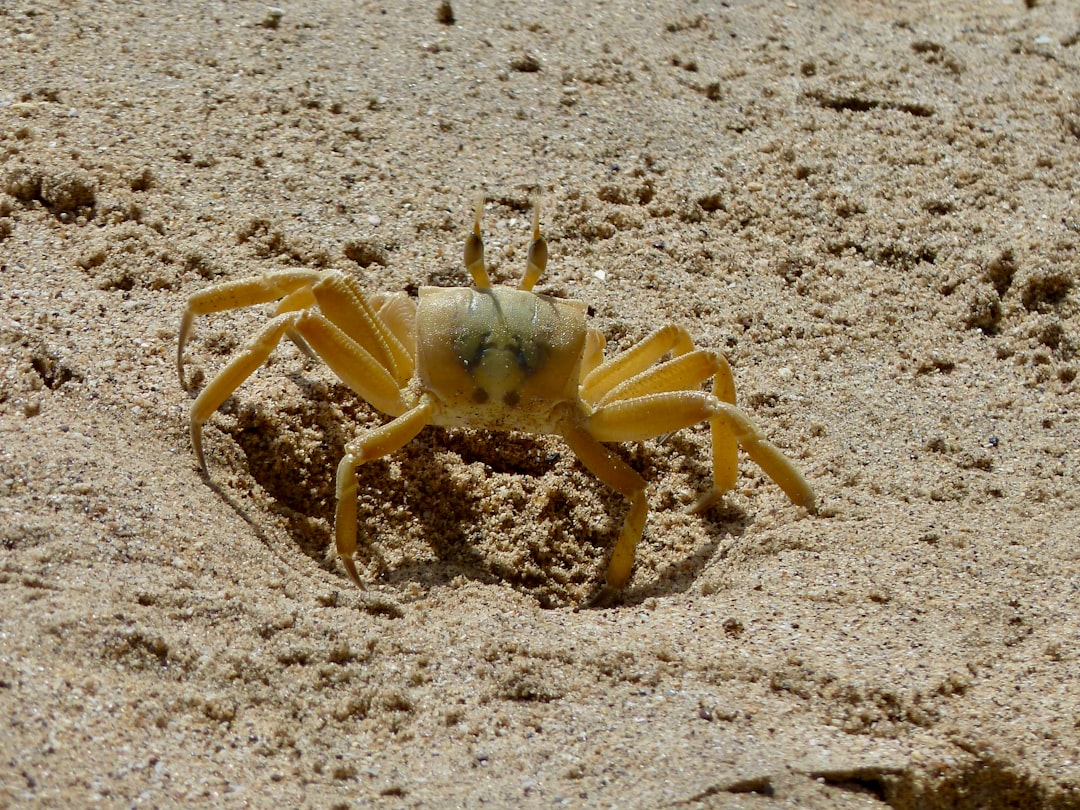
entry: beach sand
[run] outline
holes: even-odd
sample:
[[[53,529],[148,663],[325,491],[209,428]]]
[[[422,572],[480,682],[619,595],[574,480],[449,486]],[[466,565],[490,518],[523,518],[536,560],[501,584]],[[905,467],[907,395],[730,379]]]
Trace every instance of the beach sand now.
[[[0,806],[163,807],[1080,808],[1080,428],[1076,374],[1080,359],[1080,20],[1070,2],[461,2],[162,3],[5,0],[0,7],[0,739]],[[461,257],[476,193],[486,194],[485,235],[493,278],[512,285],[523,273],[536,191],[552,258],[537,291],[580,300],[614,352],[673,322],[731,361],[741,406],[816,488],[818,514],[796,507],[745,454],[736,489],[705,515],[684,512],[710,480],[707,429],[614,449],[648,480],[651,512],[633,576],[618,605],[578,609],[602,578],[627,502],[590,475],[558,437],[430,427],[400,452],[359,469],[360,591],[333,555],[334,473],[346,442],[387,420],[286,340],[206,425],[207,481],[187,438],[192,394],[178,383],[175,361],[179,322],[188,296],[217,283],[288,269],[346,271],[371,293],[468,284]],[[186,353],[186,379],[197,393],[270,317],[271,305],[198,317]]]

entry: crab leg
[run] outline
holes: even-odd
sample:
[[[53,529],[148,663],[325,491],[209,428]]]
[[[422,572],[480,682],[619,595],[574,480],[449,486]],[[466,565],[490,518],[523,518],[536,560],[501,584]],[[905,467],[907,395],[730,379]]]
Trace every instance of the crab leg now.
[[[713,376],[713,394],[717,399],[734,405],[735,397],[734,382],[729,364],[723,356],[708,351],[696,350],[659,365],[651,367],[611,389],[600,401],[601,409],[613,402],[673,391],[691,391],[711,375]],[[738,442],[734,434],[720,421],[715,419],[711,421],[711,442],[713,458],[714,488],[687,510],[692,512],[701,511],[714,503],[720,494],[733,488],[737,480]]]
[[[353,278],[339,273],[332,273],[321,280],[311,288],[320,310],[329,320],[365,349],[386,369],[392,374],[398,385],[404,384],[412,374],[413,360],[404,346],[374,310]]]
[[[283,314],[272,319],[252,340],[242,353],[221,370],[199,394],[192,406],[190,415],[191,423],[190,428],[191,440],[200,466],[205,474],[207,470],[202,444],[202,425],[240,385],[264,363],[272,350],[278,345],[284,333],[292,327],[295,316],[291,314]]]
[[[275,317],[255,336],[243,352],[218,373],[196,398],[191,410],[191,439],[201,469],[207,471],[202,444],[202,425],[247,378],[264,363],[285,334],[295,331],[305,344],[330,367],[343,382],[376,408],[391,415],[401,414],[406,408],[400,389],[388,370],[367,351],[321,314],[308,310],[298,312],[286,312]]]
[[[685,510],[690,513],[703,512],[717,502],[724,493],[734,488],[738,473],[738,446],[741,439],[719,419],[710,419],[710,439],[713,467],[713,487]],[[723,356],[717,356],[720,362],[719,366],[713,377],[713,396],[732,411],[741,416],[746,415],[735,406],[735,384],[729,364]],[[813,511],[813,494],[809,490],[809,486],[795,467],[781,455],[784,462],[803,482],[799,491],[808,493],[810,504],[807,508]],[[758,433],[756,426],[750,423],[753,432]],[[778,480],[770,473],[773,480]]]
[[[274,315],[300,311],[316,305],[316,300],[310,285],[306,285],[287,295],[279,301],[274,311]],[[300,335],[293,329],[288,329],[286,335],[303,353],[313,360],[319,360],[318,356]]]
[[[595,476],[630,500],[630,507],[611,556],[606,577],[606,588],[595,596],[592,603],[601,602],[608,593],[621,589],[629,578],[636,556],[636,547],[642,535],[648,512],[644,480],[639,474],[602,444],[585,428],[568,419],[561,427],[561,434],[576,456]]]
[[[596,406],[601,408],[615,401],[629,399],[649,394],[680,390],[690,390],[715,373],[726,363],[717,355],[709,351],[695,350],[664,363],[650,367],[644,371],[618,384],[600,399]]]
[[[308,310],[295,317],[295,329],[310,347],[342,381],[379,411],[394,416],[402,414],[407,408],[400,388],[389,370],[379,362],[367,348],[356,341],[322,314]]]
[[[669,351],[677,357],[693,350],[693,343],[688,333],[684,328],[674,325],[667,325],[658,329],[627,350],[602,363],[583,378],[580,388],[580,395],[586,402],[596,403],[618,384],[642,372]]]
[[[259,277],[224,283],[194,294],[189,297],[179,330],[177,357],[177,371],[182,387],[186,387],[183,374],[183,356],[185,345],[196,315],[206,314],[264,303],[285,297],[302,287],[320,279],[321,273],[314,271],[283,271]]]
[[[644,396],[612,403],[594,412],[588,419],[588,431],[599,441],[639,441],[678,430],[705,420],[710,422],[713,435],[722,441],[713,445],[714,488],[694,506],[695,511],[705,508],[734,486],[737,469],[737,459],[732,441],[723,442],[725,436],[732,437],[787,495],[792,502],[811,511],[815,509],[812,489],[802,474],[783,453],[764,436],[748,416],[734,405],[701,391],[674,391]]]
[[[431,397],[424,397],[419,404],[393,421],[370,431],[349,443],[337,470],[336,489],[337,505],[335,519],[335,531],[336,549],[351,580],[358,586],[363,587],[354,563],[357,542],[357,490],[356,469],[359,465],[377,459],[394,452],[405,445],[430,423],[438,407]]]

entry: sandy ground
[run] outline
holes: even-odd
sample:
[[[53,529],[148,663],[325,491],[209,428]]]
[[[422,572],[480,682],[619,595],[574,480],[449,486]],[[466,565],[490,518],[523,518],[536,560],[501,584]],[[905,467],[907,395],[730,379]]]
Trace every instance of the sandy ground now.
[[[576,2],[303,2],[275,10],[257,2],[3,1],[0,16],[0,806],[589,807],[1080,808],[1078,391],[1080,215],[1080,16],[1066,0],[934,3]],[[487,192],[486,228],[493,275],[512,282],[523,271],[531,191],[541,188],[552,259],[539,290],[583,300],[613,349],[625,348],[663,322],[677,322],[732,361],[742,407],[805,472],[819,495],[817,516],[797,507],[748,459],[729,498],[703,516],[682,512],[708,482],[708,433],[700,428],[618,451],[649,480],[650,522],[621,605],[576,610],[600,579],[626,504],[586,472],[558,438],[433,428],[360,473],[361,592],[332,555],[333,475],[345,442],[385,420],[288,342],[207,424],[210,482],[200,475],[186,432],[192,395],[179,386],[173,359],[186,296],[222,281],[290,268],[345,270],[371,291],[466,283],[460,257],[475,193]],[[186,358],[193,389],[203,387],[269,315],[263,306],[198,319]]]

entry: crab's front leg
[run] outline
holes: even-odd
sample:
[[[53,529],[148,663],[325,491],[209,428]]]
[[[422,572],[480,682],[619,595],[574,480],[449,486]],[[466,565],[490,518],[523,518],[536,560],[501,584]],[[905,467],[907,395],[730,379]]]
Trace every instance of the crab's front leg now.
[[[599,479],[629,499],[630,507],[611,555],[604,585],[586,604],[593,605],[606,603],[626,585],[633,568],[637,547],[646,523],[648,512],[644,478],[598,441],[583,424],[583,418],[569,409],[563,416],[558,431],[580,461]]]
[[[335,539],[337,552],[351,580],[359,587],[363,587],[354,560],[357,544],[357,487],[356,470],[359,465],[380,458],[396,451],[413,439],[431,421],[437,409],[436,401],[425,395],[417,405],[389,423],[368,432],[349,443],[337,470],[336,489]]]

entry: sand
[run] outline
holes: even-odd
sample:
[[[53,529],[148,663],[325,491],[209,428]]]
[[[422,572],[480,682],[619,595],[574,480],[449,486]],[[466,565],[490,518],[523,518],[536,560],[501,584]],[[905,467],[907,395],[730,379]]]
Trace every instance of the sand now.
[[[1078,391],[1080,211],[1080,18],[1066,1],[930,3],[416,3],[38,2],[6,0],[0,7],[0,806],[48,807],[543,807],[1080,808]],[[361,591],[333,556],[334,470],[347,441],[387,420],[287,341],[206,425],[209,481],[201,475],[187,436],[192,394],[176,380],[177,327],[188,295],[217,283],[288,269],[346,271],[370,292],[467,283],[461,257],[475,194],[485,192],[488,257],[496,281],[514,283],[524,269],[532,194],[540,190],[551,259],[538,291],[581,300],[615,352],[671,321],[732,362],[740,405],[804,472],[818,493],[818,514],[797,507],[745,456],[736,489],[705,515],[682,511],[709,484],[708,432],[702,427],[615,450],[648,480],[651,514],[633,577],[617,605],[578,609],[600,580],[627,504],[589,474],[558,437],[430,427],[398,454],[360,468]],[[198,318],[186,354],[186,380],[198,392],[270,317],[266,305]]]

